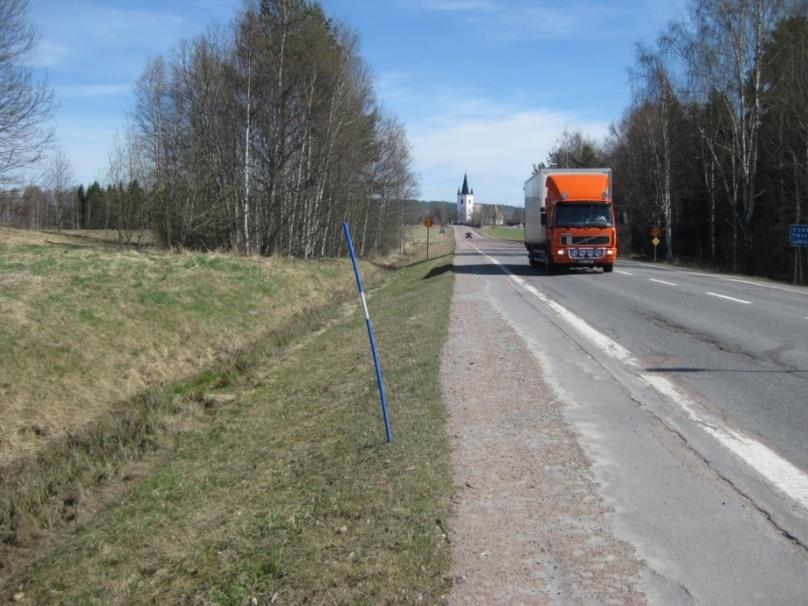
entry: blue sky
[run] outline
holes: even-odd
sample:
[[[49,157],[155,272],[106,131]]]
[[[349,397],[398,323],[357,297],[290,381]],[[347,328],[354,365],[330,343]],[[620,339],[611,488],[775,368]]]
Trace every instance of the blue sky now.
[[[614,1],[570,0],[563,2],[539,0],[323,0],[327,13],[350,24],[360,35],[362,53],[375,77],[377,94],[385,109],[402,120],[408,132],[422,198],[452,200],[466,170],[478,202],[521,204],[522,186],[533,164],[544,159],[555,138],[566,128],[579,128],[596,137],[604,136],[611,122],[618,120],[629,99],[628,67],[638,40],[652,41],[669,20],[683,16],[685,0]],[[228,23],[242,5],[241,0],[87,1],[31,0],[31,18],[42,35],[33,63],[46,74],[60,101],[56,116],[57,142],[70,159],[77,183],[106,178],[108,153],[115,135],[122,132],[133,102],[132,87],[148,57],[168,52],[180,39],[202,34],[212,22]]]

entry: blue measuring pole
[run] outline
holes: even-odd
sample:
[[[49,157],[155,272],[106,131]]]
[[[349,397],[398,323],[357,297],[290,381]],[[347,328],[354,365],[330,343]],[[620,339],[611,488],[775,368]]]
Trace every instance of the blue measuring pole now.
[[[365,319],[374,364],[385,428],[387,442],[392,443],[392,433],[390,424],[381,365],[378,357],[375,337],[367,305],[363,281],[362,281],[349,227],[347,222],[343,222],[343,230],[347,243],[351,258],[357,286],[364,309]]]

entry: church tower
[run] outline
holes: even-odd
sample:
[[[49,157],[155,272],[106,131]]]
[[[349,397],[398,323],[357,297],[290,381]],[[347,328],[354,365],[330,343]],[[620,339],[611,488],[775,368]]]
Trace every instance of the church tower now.
[[[458,190],[457,199],[457,222],[469,224],[472,220],[474,209],[474,193],[472,188],[470,191],[468,184],[467,175],[464,174],[464,179],[462,188]]]

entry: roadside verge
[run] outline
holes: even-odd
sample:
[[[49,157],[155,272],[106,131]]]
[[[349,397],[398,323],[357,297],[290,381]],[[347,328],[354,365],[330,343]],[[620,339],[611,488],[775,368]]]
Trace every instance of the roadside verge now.
[[[372,282],[369,300],[387,383],[395,442],[386,446],[362,316],[357,309],[262,364],[250,376],[212,390],[213,419],[179,437],[176,448],[127,491],[125,497],[91,517],[74,535],[36,561],[14,585],[20,602],[117,603],[145,602],[242,604],[251,602],[308,603],[436,603],[446,593],[449,553],[442,527],[450,505],[451,479],[438,372],[441,346],[446,335],[453,280],[450,272],[427,278],[447,257],[400,268],[375,290]]]

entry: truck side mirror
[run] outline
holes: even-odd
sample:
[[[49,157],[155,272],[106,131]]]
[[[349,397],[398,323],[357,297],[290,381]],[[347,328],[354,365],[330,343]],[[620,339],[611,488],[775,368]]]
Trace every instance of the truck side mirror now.
[[[542,210],[540,214],[540,223],[543,227],[547,225],[547,218],[546,211]]]

